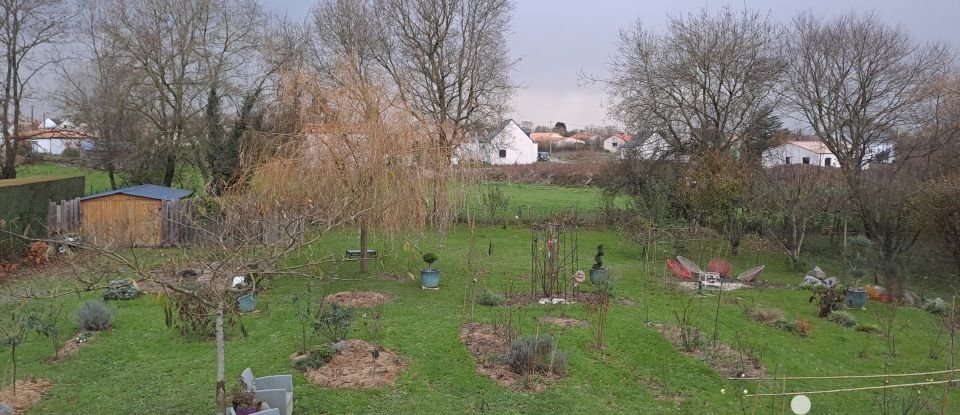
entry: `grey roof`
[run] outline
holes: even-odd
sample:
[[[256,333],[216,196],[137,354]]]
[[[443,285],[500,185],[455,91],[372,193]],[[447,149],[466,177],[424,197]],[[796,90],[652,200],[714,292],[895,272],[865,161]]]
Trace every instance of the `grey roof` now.
[[[121,194],[159,200],[177,200],[191,195],[194,191],[182,189],[177,189],[161,186],[149,184],[140,185],[98,193],[81,198],[81,200],[87,200],[117,194]]]
[[[515,122],[511,119],[507,119],[500,124],[498,128],[494,129],[492,133],[488,134],[487,136],[478,138],[478,141],[482,143],[488,143],[486,144],[492,143],[493,139],[497,137],[510,123]]]

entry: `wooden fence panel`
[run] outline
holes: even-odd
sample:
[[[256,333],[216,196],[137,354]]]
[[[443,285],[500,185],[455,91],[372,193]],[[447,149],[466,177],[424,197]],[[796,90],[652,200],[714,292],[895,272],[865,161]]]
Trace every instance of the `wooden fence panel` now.
[[[53,201],[49,202],[46,227],[48,237],[79,232],[81,222],[80,199],[76,198],[68,201],[63,200],[58,203]]]

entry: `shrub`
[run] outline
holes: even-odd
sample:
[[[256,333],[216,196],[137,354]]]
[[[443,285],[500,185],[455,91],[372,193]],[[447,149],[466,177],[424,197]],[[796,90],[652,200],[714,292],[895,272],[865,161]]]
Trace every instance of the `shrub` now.
[[[751,319],[757,322],[762,323],[769,323],[784,319],[783,318],[783,313],[779,309],[768,307],[757,307],[750,312]]]
[[[808,320],[803,319],[797,320],[794,324],[793,332],[801,337],[807,337],[811,331],[812,327],[811,323]]]
[[[922,308],[926,311],[938,315],[943,313],[947,311],[947,304],[943,299],[939,298],[935,298],[927,301],[923,303]]]
[[[828,320],[835,323],[842,325],[844,327],[851,328],[857,326],[856,318],[846,311],[832,311],[828,316]]]
[[[510,350],[506,362],[513,372],[524,375],[533,374],[547,374],[551,373],[562,376],[566,373],[566,365],[569,357],[568,353],[556,349],[556,343],[553,337],[549,335],[527,336],[518,338],[511,343]]]
[[[779,329],[786,331],[794,332],[795,328],[795,324],[793,322],[782,319],[779,319],[772,322],[771,324]]]
[[[315,331],[320,335],[327,338],[330,343],[334,343],[345,340],[351,326],[354,314],[352,309],[343,306],[335,302],[332,306],[321,311],[318,315],[317,320],[314,326]]]
[[[499,306],[505,303],[506,299],[504,295],[494,292],[488,289],[485,289],[477,295],[476,302],[478,304],[489,306]]]
[[[133,282],[127,279],[119,279],[110,281],[108,288],[103,292],[102,297],[105,300],[127,300],[134,299],[143,293],[140,290],[133,286]]]
[[[302,371],[306,371],[320,368],[329,362],[333,357],[335,353],[332,347],[328,344],[321,344],[309,352],[306,357],[294,361],[293,368]]]
[[[864,324],[857,324],[855,328],[856,331],[861,332],[868,333],[872,333],[879,332],[879,328],[878,327],[874,325]]]
[[[101,331],[111,328],[114,317],[116,313],[116,308],[109,306],[101,300],[88,300],[82,304],[81,308],[77,312],[77,320],[78,326],[82,329],[92,331]]]

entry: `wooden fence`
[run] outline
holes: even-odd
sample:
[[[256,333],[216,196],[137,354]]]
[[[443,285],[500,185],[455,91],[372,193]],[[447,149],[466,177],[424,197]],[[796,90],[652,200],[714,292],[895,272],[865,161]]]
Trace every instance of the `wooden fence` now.
[[[76,198],[68,201],[64,200],[58,203],[53,201],[49,202],[46,222],[47,236],[51,237],[79,232],[81,222],[80,199]]]
[[[287,217],[282,213],[270,212],[262,213],[251,210],[243,213],[221,217],[204,211],[191,198],[180,200],[165,200],[160,202],[158,235],[155,239],[162,247],[176,247],[217,244],[270,245],[287,243],[296,238],[301,238],[305,228],[305,221]],[[48,208],[47,223],[47,233],[49,237],[74,233],[81,233],[83,218],[80,198],[57,203],[51,202]],[[88,228],[109,233],[110,226]],[[131,239],[113,238],[122,241]],[[125,228],[119,224],[116,228]]]

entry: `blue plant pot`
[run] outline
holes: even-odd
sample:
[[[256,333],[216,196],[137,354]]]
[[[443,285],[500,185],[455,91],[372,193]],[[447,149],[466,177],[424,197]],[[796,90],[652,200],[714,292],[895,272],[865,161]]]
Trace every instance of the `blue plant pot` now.
[[[421,285],[425,288],[438,288],[440,279],[440,274],[439,270],[425,269],[420,272]]]
[[[602,285],[607,283],[608,279],[607,270],[603,268],[599,269],[589,269],[589,277],[592,285]]]
[[[848,308],[860,309],[864,308],[866,302],[868,298],[866,290],[861,288],[847,288],[845,292],[845,302]]]
[[[255,293],[250,293],[239,297],[237,301],[240,312],[250,312],[254,311],[256,307],[257,297]]]

